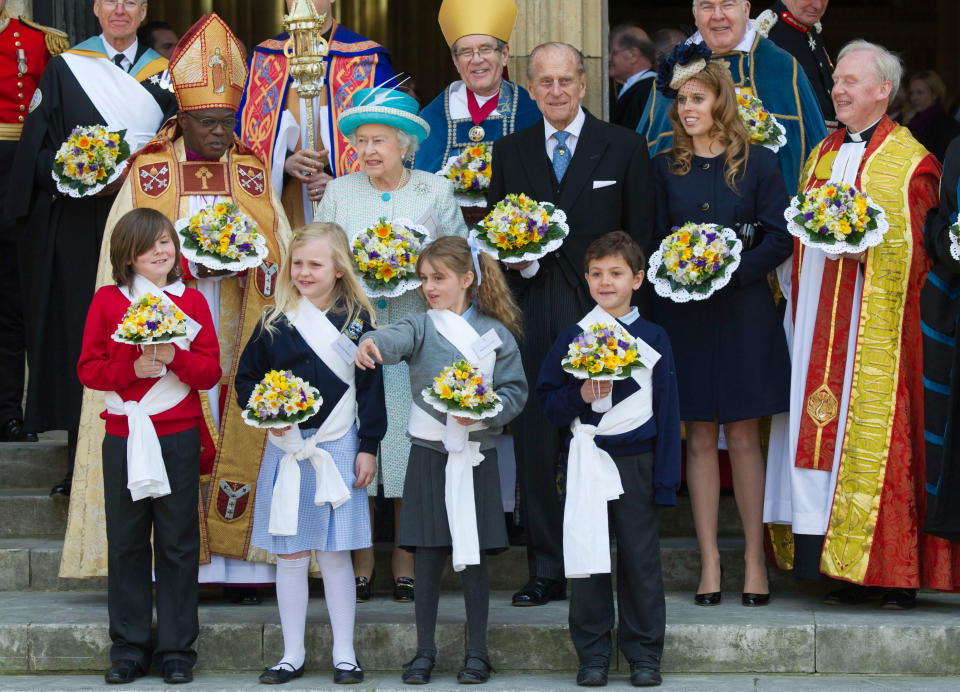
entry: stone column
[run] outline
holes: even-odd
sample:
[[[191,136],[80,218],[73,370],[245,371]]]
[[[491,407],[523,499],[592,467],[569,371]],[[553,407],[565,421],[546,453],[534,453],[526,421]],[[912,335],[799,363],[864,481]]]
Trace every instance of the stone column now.
[[[587,92],[582,105],[598,117],[606,117],[609,83],[607,76],[607,64],[608,0],[517,0],[519,12],[513,35],[510,42],[511,52],[509,67],[511,79],[525,85],[528,57],[533,48],[542,43],[556,41],[568,43],[576,47],[584,54],[587,83]]]

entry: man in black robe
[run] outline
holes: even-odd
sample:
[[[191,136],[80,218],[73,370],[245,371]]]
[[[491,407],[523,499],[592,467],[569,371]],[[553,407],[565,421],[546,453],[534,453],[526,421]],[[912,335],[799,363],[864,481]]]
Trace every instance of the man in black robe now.
[[[134,8],[113,0],[95,0],[93,9],[103,32],[51,60],[32,99],[15,159],[16,178],[11,181],[5,205],[11,218],[18,220],[29,373],[24,427],[31,431],[66,430],[68,435],[69,474],[52,489],[52,494],[69,495],[82,392],[76,372],[86,314],[93,295],[99,252],[105,222],[115,197],[107,189],[95,196],[76,198],[59,193],[51,174],[57,151],[76,126],[104,125],[112,131],[126,130],[125,138],[133,152],[149,141],[166,119],[176,113],[176,101],[163,78],[168,61],[147,46],[138,44],[135,33],[146,13],[146,2],[138,2]]]
[[[823,39],[821,19],[827,8],[829,0],[778,0],[757,17],[758,31],[795,58],[804,71],[815,92],[828,127],[832,130],[837,128],[835,111],[830,94],[833,86],[833,65]]]
[[[635,130],[642,116],[656,76],[654,69],[657,57],[656,47],[649,39],[644,31],[638,27],[623,25],[614,28],[610,35],[609,56],[609,73],[614,82],[614,89],[611,94],[610,122]]]

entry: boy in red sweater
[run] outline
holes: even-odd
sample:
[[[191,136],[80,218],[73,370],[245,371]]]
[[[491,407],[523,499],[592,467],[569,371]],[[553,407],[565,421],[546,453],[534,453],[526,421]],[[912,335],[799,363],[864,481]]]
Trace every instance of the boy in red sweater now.
[[[198,522],[199,457],[205,429],[198,391],[212,387],[221,377],[218,340],[206,302],[198,291],[185,287],[176,274],[180,263],[179,243],[173,227],[163,214],[151,209],[135,209],[119,220],[112,234],[110,254],[115,285],[101,287],[94,296],[86,320],[77,375],[84,386],[105,392],[106,409],[101,415],[107,427],[102,449],[108,560],[108,599],[112,665],[105,677],[107,683],[129,683],[146,672],[154,655],[167,683],[190,682],[197,653],[191,648],[199,632],[197,579],[200,541]],[[136,346],[112,338],[131,303],[147,295],[158,297],[184,319],[187,336],[172,343]],[[152,598],[151,566],[155,570],[158,637],[156,650],[151,645]],[[151,530],[153,534],[153,566],[150,546]]]

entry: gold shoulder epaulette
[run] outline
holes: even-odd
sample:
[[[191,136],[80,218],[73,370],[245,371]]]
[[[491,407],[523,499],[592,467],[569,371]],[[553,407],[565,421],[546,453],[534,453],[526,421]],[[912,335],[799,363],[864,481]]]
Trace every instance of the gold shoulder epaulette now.
[[[50,27],[39,24],[31,20],[21,17],[20,21],[24,24],[30,27],[43,32],[45,36],[45,41],[47,49],[51,56],[56,56],[69,49],[70,45],[68,35],[63,31]]]

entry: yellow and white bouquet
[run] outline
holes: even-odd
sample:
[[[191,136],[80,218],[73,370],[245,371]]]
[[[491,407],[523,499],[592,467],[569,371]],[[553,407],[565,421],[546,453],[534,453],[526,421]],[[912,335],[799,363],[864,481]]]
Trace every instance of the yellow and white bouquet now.
[[[881,243],[889,227],[883,209],[854,187],[841,183],[828,182],[820,187],[794,197],[784,214],[789,232],[807,246],[817,248],[828,254],[858,254]]]
[[[420,285],[420,281],[416,275],[416,264],[421,250],[427,238],[427,229],[406,220],[399,219],[389,222],[382,217],[377,224],[358,233],[351,244],[351,252],[366,294],[371,297],[395,297]]]
[[[733,273],[739,265],[742,243],[733,230],[713,224],[700,224],[689,222],[682,226],[673,228],[672,233],[662,240],[659,248],[650,258],[649,275],[657,294],[678,303],[707,299],[715,292],[728,284]]]
[[[187,337],[187,329],[186,316],[176,305],[153,294],[148,293],[140,298],[132,301],[119,325],[111,337],[116,342],[140,346],[164,343]]]
[[[268,253],[266,241],[253,220],[233,202],[218,202],[207,206],[191,217],[178,220],[175,227],[181,238],[181,250],[184,257],[212,270],[241,271],[259,266]]]
[[[559,248],[570,231],[564,212],[551,204],[538,202],[521,193],[508,195],[493,208],[475,228],[470,231],[470,238],[478,243],[481,249],[501,261],[508,263],[536,260]]]
[[[561,361],[562,369],[580,379],[620,380],[629,378],[633,369],[645,367],[639,360],[636,340],[625,329],[615,323],[598,323],[591,325],[590,329],[582,332],[570,343],[566,356]]]
[[[432,385],[422,390],[421,394],[424,400],[439,412],[478,420],[496,415],[503,407],[501,399],[494,391],[492,382],[478,367],[464,360],[460,360],[442,371],[433,381]]]
[[[770,149],[775,153],[787,143],[786,130],[764,106],[760,99],[753,95],[737,94],[738,110],[741,119],[748,131],[751,143],[761,145]]]
[[[124,137],[126,130],[112,132],[100,125],[92,126],[77,126],[56,153],[53,165],[52,176],[60,193],[76,198],[95,195],[120,177],[130,156],[130,148]]]
[[[437,174],[453,181],[455,194],[460,204],[464,206],[486,206],[485,195],[486,191],[489,187],[492,173],[492,147],[484,142],[466,147],[459,155],[450,158]]]
[[[270,370],[254,389],[241,415],[244,421],[250,426],[262,428],[275,428],[287,426],[304,421],[315,415],[320,408],[323,400],[318,390],[306,381],[296,376],[290,371]]]

